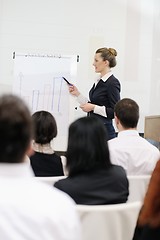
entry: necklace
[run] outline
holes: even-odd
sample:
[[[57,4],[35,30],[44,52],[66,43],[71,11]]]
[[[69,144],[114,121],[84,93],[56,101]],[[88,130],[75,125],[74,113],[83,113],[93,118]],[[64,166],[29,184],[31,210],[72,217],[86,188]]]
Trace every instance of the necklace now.
[[[51,146],[50,143],[44,144],[40,144],[33,142],[33,150],[37,152],[49,154],[53,154],[54,152],[54,151]]]

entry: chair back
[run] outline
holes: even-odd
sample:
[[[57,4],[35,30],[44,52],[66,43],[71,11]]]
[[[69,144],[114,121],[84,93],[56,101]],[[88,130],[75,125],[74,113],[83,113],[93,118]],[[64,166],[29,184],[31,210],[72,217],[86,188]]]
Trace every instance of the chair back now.
[[[144,198],[145,195],[147,190],[151,175],[138,175],[136,176],[128,176],[129,184],[129,193],[128,202],[139,201],[143,202]]]
[[[76,206],[82,225],[82,240],[131,240],[133,236],[138,216],[139,211],[141,206],[141,202],[131,202],[133,203],[128,203],[109,205],[96,205],[92,206],[84,205],[78,205]]]

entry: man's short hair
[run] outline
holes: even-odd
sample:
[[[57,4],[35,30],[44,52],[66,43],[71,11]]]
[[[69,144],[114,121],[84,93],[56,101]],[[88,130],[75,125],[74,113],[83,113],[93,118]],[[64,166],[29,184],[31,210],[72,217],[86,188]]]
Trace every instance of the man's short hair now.
[[[32,136],[32,121],[29,109],[28,108],[22,99],[14,95],[10,94],[5,94],[0,97],[0,162],[15,163],[22,162],[25,154],[30,143]]]
[[[129,128],[136,128],[138,123],[139,117],[139,107],[137,103],[133,100],[128,98],[124,98],[118,102],[115,106],[115,115],[119,120],[124,128],[128,129]]]

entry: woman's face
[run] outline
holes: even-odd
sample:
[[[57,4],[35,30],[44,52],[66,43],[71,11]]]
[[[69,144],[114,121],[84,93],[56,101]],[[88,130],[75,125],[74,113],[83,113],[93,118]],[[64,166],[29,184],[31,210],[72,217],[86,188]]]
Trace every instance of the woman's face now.
[[[108,66],[108,62],[106,59],[105,62],[101,56],[101,53],[96,53],[94,59],[93,65],[95,68],[95,72],[98,73],[103,73],[106,69]]]

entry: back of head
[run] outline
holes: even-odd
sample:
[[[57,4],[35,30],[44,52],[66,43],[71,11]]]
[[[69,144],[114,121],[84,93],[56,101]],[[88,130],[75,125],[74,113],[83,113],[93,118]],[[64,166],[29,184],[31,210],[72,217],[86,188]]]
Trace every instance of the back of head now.
[[[32,134],[32,122],[29,110],[25,103],[24,104],[23,100],[16,96],[9,94],[7,94],[0,97],[0,162],[6,162],[11,163],[22,162],[25,154],[29,146],[31,140]]]
[[[45,144],[50,143],[51,140],[57,136],[57,125],[55,119],[52,114],[46,111],[37,111],[39,112],[35,112],[32,116],[34,127],[34,139],[36,143],[41,144]]]
[[[105,48],[101,48],[97,49],[96,53],[100,53],[102,58],[103,58],[103,61],[106,61],[106,59],[109,63],[109,67],[111,68],[115,67],[117,63],[116,62],[117,51],[113,48],[109,48],[103,47]]]
[[[87,171],[91,171],[98,168],[107,167],[111,165],[109,156],[109,152],[107,143],[106,138],[106,129],[105,129],[103,124],[99,119],[92,117],[84,117],[77,120],[70,125],[69,129],[68,146],[66,155],[67,159],[67,166],[69,173],[70,176],[82,172]]]
[[[125,98],[121,100],[115,105],[115,115],[119,120],[122,126],[126,129],[132,128],[136,128],[138,123],[139,117],[139,107],[137,103],[133,100],[128,98]]]

